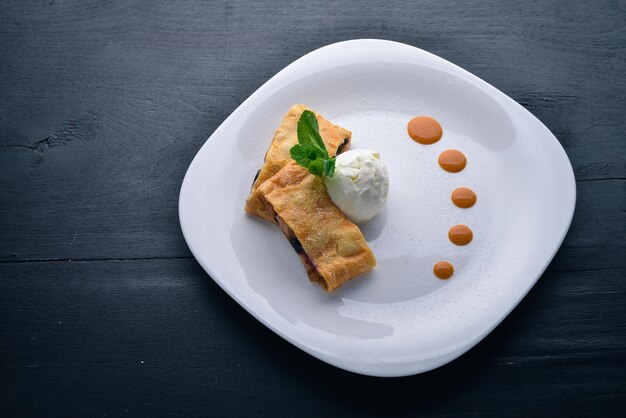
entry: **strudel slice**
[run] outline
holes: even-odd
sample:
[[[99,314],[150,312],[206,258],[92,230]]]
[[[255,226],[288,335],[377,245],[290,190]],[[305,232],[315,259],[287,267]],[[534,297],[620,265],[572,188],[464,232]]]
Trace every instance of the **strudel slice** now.
[[[319,283],[326,291],[332,291],[354,277],[375,267],[376,261],[359,228],[346,217],[332,202],[321,177],[310,174],[306,169],[292,162],[286,165],[276,174],[262,184],[258,189],[259,195],[264,202],[266,208],[264,212],[268,214],[276,221],[299,256],[306,270],[310,280]]]

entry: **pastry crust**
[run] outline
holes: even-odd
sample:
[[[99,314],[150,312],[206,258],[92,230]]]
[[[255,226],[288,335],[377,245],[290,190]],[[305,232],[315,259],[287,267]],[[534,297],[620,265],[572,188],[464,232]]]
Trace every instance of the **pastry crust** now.
[[[275,133],[271,144],[265,156],[264,164],[257,174],[253,183],[250,194],[246,202],[245,211],[274,223],[275,221],[258,194],[258,187],[271,177],[292,160],[290,154],[290,149],[298,142],[297,135],[297,127],[298,121],[303,111],[308,109],[305,105],[297,104],[289,109]],[[331,123],[320,115],[316,114],[321,136],[327,148],[329,154],[333,156],[347,149],[351,140],[351,132],[341,127]]]
[[[327,192],[322,178],[309,173],[307,169],[290,162],[257,189],[266,207],[265,212],[275,219],[300,256],[310,280],[320,283],[325,290],[332,291],[354,277],[375,267],[376,261],[359,228],[353,223],[334,205]]]

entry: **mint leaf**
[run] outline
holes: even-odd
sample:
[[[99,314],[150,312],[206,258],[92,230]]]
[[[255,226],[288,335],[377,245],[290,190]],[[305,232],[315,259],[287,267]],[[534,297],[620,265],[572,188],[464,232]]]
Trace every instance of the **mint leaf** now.
[[[308,167],[307,167],[310,173],[320,177],[324,175],[325,169],[324,159],[318,158],[309,163]]]
[[[293,160],[298,164],[308,169],[309,173],[319,176],[333,177],[335,167],[335,158],[330,158],[328,152],[319,132],[319,126],[314,113],[309,110],[305,110],[299,119],[297,127],[298,143],[290,149],[290,154]]]
[[[297,131],[299,144],[311,149],[316,149],[321,153],[321,157],[328,159],[329,157],[327,150],[319,132],[319,126],[314,113],[309,110],[304,110],[298,122]]]
[[[300,165],[307,168],[311,161],[311,158],[309,158],[309,153],[301,144],[295,144],[290,150],[290,154],[293,160]]]
[[[327,160],[323,160],[324,162],[324,176],[329,177],[329,178],[333,176],[335,169],[335,158],[334,158]]]

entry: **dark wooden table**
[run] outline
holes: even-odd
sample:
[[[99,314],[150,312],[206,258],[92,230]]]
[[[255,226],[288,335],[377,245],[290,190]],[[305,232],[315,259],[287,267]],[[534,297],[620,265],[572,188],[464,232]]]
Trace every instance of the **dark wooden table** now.
[[[622,415],[626,407],[626,139],[626,3],[622,1],[569,2],[467,1],[325,1],[296,3],[271,1],[181,1],[24,0],[4,2],[0,14],[0,416],[337,416],[486,415],[563,416]],[[400,41],[431,51],[475,73],[521,103],[552,130],[566,150],[577,175],[578,203],[571,230],[551,266],[526,298],[498,328],[474,349],[449,365],[422,375],[397,379],[370,378],[345,372],[320,362],[288,344],[251,317],[213,282],[190,255],[180,231],[177,214],[178,193],[185,170],[204,141],[241,102],[276,72],[305,53],[329,43],[354,38],[380,38]]]

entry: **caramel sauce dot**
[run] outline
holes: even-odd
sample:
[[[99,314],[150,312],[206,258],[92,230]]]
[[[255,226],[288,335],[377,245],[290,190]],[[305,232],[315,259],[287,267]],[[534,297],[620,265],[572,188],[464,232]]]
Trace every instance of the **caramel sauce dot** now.
[[[451,200],[457,207],[466,209],[471,207],[475,204],[477,200],[477,195],[470,189],[465,187],[461,187],[454,190],[451,195]]]
[[[454,226],[449,229],[448,236],[451,242],[457,245],[462,246],[469,244],[473,238],[473,234],[470,228],[465,225],[460,224]]]
[[[433,271],[436,277],[443,280],[449,279],[454,273],[454,268],[452,264],[446,261],[439,261],[434,266]]]
[[[457,150],[445,150],[439,157],[438,161],[441,168],[448,172],[455,173],[462,171],[466,166],[467,162],[466,158],[464,154]]]
[[[414,140],[420,144],[429,145],[434,143],[440,140],[443,134],[442,126],[433,118],[425,116],[414,117],[408,124],[407,129],[408,135]]]

